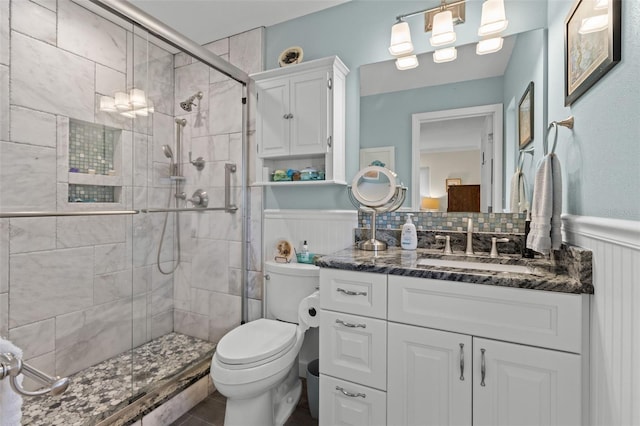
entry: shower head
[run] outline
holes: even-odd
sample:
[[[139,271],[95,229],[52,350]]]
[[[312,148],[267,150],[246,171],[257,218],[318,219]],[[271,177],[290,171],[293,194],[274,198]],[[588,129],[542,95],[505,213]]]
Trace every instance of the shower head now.
[[[168,158],[172,160],[173,160],[173,152],[170,146],[168,145],[163,145],[162,148],[164,155]]]
[[[196,98],[200,100],[203,96],[203,92],[197,92],[197,93],[191,96],[186,100],[180,103],[181,108],[187,112],[191,112],[193,106],[198,106],[193,102]]]

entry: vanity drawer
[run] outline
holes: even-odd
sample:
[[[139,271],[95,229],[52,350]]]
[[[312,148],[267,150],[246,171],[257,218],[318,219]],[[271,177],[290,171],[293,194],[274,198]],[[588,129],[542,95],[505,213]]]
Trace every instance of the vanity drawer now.
[[[319,355],[320,363],[319,368],[321,373],[338,377],[382,390],[386,390],[387,336],[387,322],[382,320],[322,310],[320,314],[320,348]]]
[[[331,426],[336,425],[354,425],[363,426],[372,425],[379,426],[386,425],[386,393],[375,389],[327,376],[322,374],[320,378],[319,425]]]
[[[320,308],[377,318],[386,318],[387,302],[387,274],[368,273],[321,268],[320,273]]]
[[[578,353],[582,353],[583,343],[581,330],[588,314],[588,296],[584,295],[512,288],[478,284],[463,283],[430,279],[394,276],[390,275],[389,280],[389,321],[416,325],[519,343]]]

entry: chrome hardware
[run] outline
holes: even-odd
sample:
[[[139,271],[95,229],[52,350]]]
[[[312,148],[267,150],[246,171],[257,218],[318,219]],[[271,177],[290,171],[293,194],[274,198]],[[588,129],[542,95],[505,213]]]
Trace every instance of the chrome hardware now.
[[[201,189],[198,189],[193,193],[192,198],[188,199],[187,201],[191,202],[195,208],[207,208],[209,200],[207,192],[206,192]]]
[[[362,291],[360,292],[356,292],[348,290],[343,289],[341,288],[337,288],[336,291],[344,294],[350,296],[367,296],[367,292]]]
[[[347,391],[343,388],[338,386],[336,386],[336,390],[340,391],[340,392],[346,396],[351,397],[357,397],[366,398],[366,394],[362,393],[352,393]]]
[[[468,255],[472,255],[474,254],[472,245],[473,231],[473,222],[472,218],[468,218],[467,229],[467,242],[465,254]]]
[[[12,212],[0,213],[0,219],[5,218],[25,218],[48,217],[84,216],[100,216],[123,215],[134,215],[138,214],[143,210],[131,210],[119,211],[113,210],[115,211],[85,211],[63,212],[50,211],[38,212],[31,212],[27,211],[19,212]]]
[[[327,143],[328,147],[332,147],[332,136],[329,136],[327,139]]]
[[[289,117],[287,118],[291,119],[294,118],[293,114],[291,113],[289,113]]]
[[[459,344],[460,348],[460,380],[464,382],[464,344],[461,343]]]
[[[435,238],[437,240],[443,240],[445,241],[445,245],[443,251],[444,254],[453,254],[450,244],[450,237],[449,235],[445,236],[440,235],[436,235]]]
[[[485,361],[485,349],[481,349],[481,381],[480,385],[484,387],[485,385],[486,368]]]
[[[199,171],[203,170],[205,166],[205,161],[203,157],[199,157],[195,160],[192,160],[192,153],[190,150],[189,155],[189,162]]]
[[[9,377],[11,388],[17,393],[26,396],[39,396],[47,394],[56,395],[62,394],[68,387],[70,382],[68,378],[53,377],[35,368],[28,365],[11,353],[0,353],[0,380]],[[47,385],[50,387],[36,391],[28,391],[22,387],[21,383],[18,383],[17,378],[21,373],[32,378],[43,384]]]
[[[495,258],[499,256],[499,254],[497,248],[497,243],[504,243],[509,242],[509,238],[502,238],[492,237],[492,245],[490,255],[490,257]]]
[[[330,89],[331,91],[332,87],[332,78],[329,78],[327,84],[328,82],[328,89]]]
[[[235,173],[237,170],[236,164],[232,163],[226,163],[225,166],[225,211],[231,213],[235,212],[239,208],[230,202],[231,173]]]
[[[265,274],[264,277],[265,280],[269,280],[271,279],[269,274]]]
[[[339,319],[336,319],[335,322],[342,325],[346,327],[353,328],[366,328],[366,324],[354,324],[345,322]]]
[[[291,119],[293,118],[293,114],[289,113],[286,114],[282,117],[285,119]]]

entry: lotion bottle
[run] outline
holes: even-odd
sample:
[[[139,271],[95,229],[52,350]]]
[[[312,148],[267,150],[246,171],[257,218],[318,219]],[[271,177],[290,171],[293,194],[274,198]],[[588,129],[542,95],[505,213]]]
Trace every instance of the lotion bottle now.
[[[402,228],[401,235],[401,245],[402,249],[407,250],[415,250],[417,247],[417,234],[415,225],[413,223],[411,217],[414,215],[408,212],[406,221]]]

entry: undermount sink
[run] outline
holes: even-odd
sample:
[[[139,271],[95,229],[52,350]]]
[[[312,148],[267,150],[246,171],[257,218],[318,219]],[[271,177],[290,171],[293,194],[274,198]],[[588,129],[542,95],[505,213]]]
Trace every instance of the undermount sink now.
[[[479,270],[498,272],[508,272],[515,273],[534,274],[533,270],[529,266],[505,264],[483,263],[469,261],[434,258],[422,258],[417,261],[417,264],[423,266],[448,267]]]

